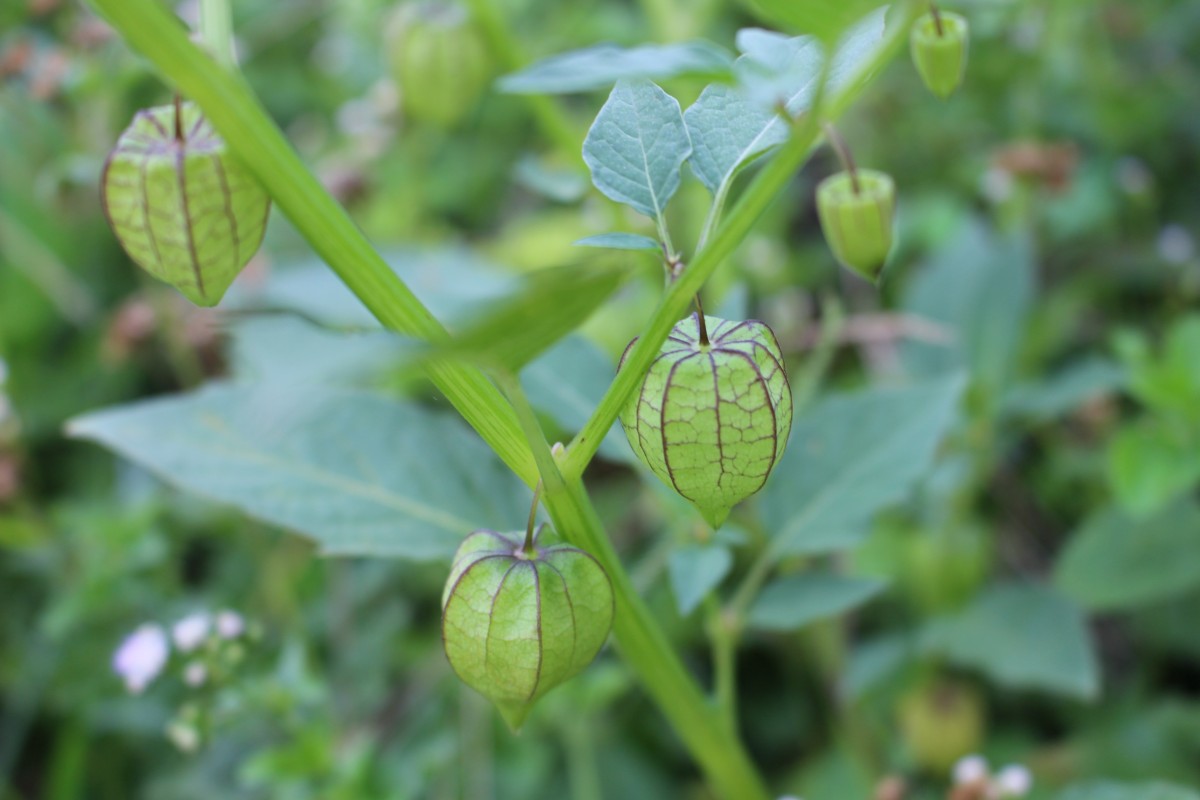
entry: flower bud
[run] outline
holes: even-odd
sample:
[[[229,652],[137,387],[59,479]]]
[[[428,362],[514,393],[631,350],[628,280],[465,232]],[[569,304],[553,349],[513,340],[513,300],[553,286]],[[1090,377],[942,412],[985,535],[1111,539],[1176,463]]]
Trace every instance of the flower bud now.
[[[532,706],[543,694],[582,671],[595,657],[609,634],[614,614],[614,597],[607,573],[591,555],[567,545],[540,547],[535,541],[532,553],[524,550],[523,534],[502,534],[485,529],[472,533],[459,547],[443,595],[443,641],[448,660],[460,679],[492,701],[513,730],[519,729]]]
[[[705,316],[706,338],[698,327],[698,314],[676,324],[639,388],[619,415],[634,454],[658,477],[695,505],[711,526],[719,527],[736,504],[761,489],[785,448],[792,424],[792,396],[780,349],[771,329],[759,321],[734,322]]]
[[[877,281],[892,245],[892,231],[895,202],[895,186],[890,176],[879,171],[859,169],[855,173],[841,172],[826,178],[817,188],[818,213],[826,241],[839,262],[872,282]]]
[[[102,181],[102,202],[114,233],[131,259],[157,278],[171,284],[198,306],[215,306],[263,241],[270,200],[253,175],[227,151],[226,145],[193,103],[181,103],[140,111],[120,137],[105,166]]]
[[[926,87],[939,98],[946,99],[962,84],[968,56],[969,30],[967,20],[960,15],[939,10],[936,17],[932,13],[922,16],[914,23],[910,38],[910,47],[914,63]]]
[[[490,81],[492,68],[487,46],[462,6],[451,2],[417,2],[406,6],[397,17],[389,39],[393,72],[400,89],[402,106],[408,118],[444,129],[455,128],[476,105]]]

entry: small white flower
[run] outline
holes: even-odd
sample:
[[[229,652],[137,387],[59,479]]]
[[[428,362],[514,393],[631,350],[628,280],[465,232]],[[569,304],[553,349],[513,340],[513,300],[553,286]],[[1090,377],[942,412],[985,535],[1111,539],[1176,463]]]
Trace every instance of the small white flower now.
[[[199,662],[192,662],[185,667],[184,674],[184,682],[191,687],[198,687],[204,684],[208,676],[207,666]]]
[[[148,623],[140,626],[123,641],[114,654],[112,664],[113,669],[124,681],[129,692],[139,694],[156,678],[166,664],[169,654],[169,645],[165,631],[157,624]]]
[[[177,648],[184,653],[190,652],[202,644],[208,635],[212,624],[211,616],[206,612],[196,612],[185,617],[174,624],[172,631],[172,638]]]
[[[1030,771],[1024,765],[1007,765],[997,773],[993,782],[993,789],[996,795],[1001,798],[1017,798],[1025,796],[1031,789],[1033,781]]]
[[[245,622],[242,616],[236,612],[229,610],[223,610],[216,615],[216,629],[220,637],[227,639],[231,639],[239,637],[245,631]]]
[[[985,758],[977,754],[962,757],[955,765],[953,771],[953,778],[955,785],[973,784],[985,781],[989,775],[989,767]]]

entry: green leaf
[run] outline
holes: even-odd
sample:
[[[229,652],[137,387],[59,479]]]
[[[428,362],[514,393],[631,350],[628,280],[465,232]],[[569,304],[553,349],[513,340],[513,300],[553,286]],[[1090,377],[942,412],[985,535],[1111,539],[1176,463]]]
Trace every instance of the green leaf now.
[[[616,367],[605,353],[581,335],[570,335],[532,362],[521,373],[522,384],[530,401],[538,410],[554,419],[566,432],[574,433],[581,429],[596,408],[612,380]],[[625,438],[614,427],[608,433],[598,451],[607,459],[632,464],[637,462]]]
[[[908,341],[902,345],[901,356],[907,371],[916,376],[931,376],[969,368],[972,380],[996,391],[1007,385],[1026,329],[1026,321],[1034,299],[1033,252],[1028,235],[1001,236],[976,220],[967,224],[919,270],[906,290],[902,302],[903,310],[947,327],[953,338],[939,343]]]
[[[700,604],[709,593],[717,587],[732,567],[733,559],[729,549],[720,545],[692,545],[673,550],[668,559],[668,574],[680,614],[686,617]]]
[[[977,669],[1001,685],[1016,689],[1043,690],[1084,700],[1094,699],[1099,693],[1099,668],[1083,615],[1073,603],[1053,589],[1038,585],[1004,584],[985,591],[968,608],[956,615],[933,620],[922,631],[922,647],[927,652],[964,667]]]
[[[1087,521],[1071,538],[1056,566],[1055,583],[1062,591],[1090,610],[1128,609],[1169,600],[1200,586],[1200,505],[1191,500],[1177,502],[1149,518],[1137,519],[1117,508],[1104,509]]]
[[[431,357],[469,360],[488,367],[516,371],[584,322],[621,284],[630,272],[628,263],[612,259],[597,262],[543,270],[527,275],[520,290],[512,296],[499,300],[477,321],[457,334],[451,342],[432,350]]]
[[[604,44],[552,56],[537,62],[520,71],[500,78],[497,84],[501,91],[517,94],[547,94],[583,92],[605,88],[620,80],[663,80],[684,75],[705,77],[713,79],[728,76],[733,57],[725,50],[705,40],[670,44],[648,44],[630,48]]]
[[[821,41],[811,36],[790,37],[773,31],[749,28],[739,31],[737,38],[738,49],[744,54],[735,62],[734,71],[740,86],[751,101],[766,110],[773,111],[782,103],[793,117],[809,108],[817,90],[826,51]],[[886,30],[885,9],[863,17],[837,41],[829,71],[827,95],[839,93],[866,78],[866,65],[875,61]]]
[[[694,150],[690,161],[693,171],[709,190],[716,194],[729,184],[741,169],[788,137],[788,126],[776,113],[777,104],[783,103],[794,116],[810,106],[821,69],[823,47],[812,37],[790,37],[757,29],[744,29],[738,33],[738,45],[744,53],[733,66],[740,80],[740,86],[714,84],[707,87],[684,115]],[[884,29],[881,13],[865,20],[846,36],[836,50],[829,78],[831,91],[837,91],[861,77],[863,65],[871,59],[882,40]]]
[[[1150,346],[1140,334],[1127,332],[1118,336],[1115,343],[1122,360],[1129,367],[1131,392],[1146,405],[1159,412],[1178,416],[1193,423],[1200,422],[1200,365],[1195,355],[1200,349],[1200,314],[1193,313],[1183,317],[1172,325],[1158,353],[1152,353]]]
[[[704,185],[714,194],[744,166],[763,153],[786,140],[788,133],[787,125],[774,113],[752,103],[738,87],[715,83],[705,88],[698,99],[683,114],[694,149],[690,161],[692,170]]]
[[[1072,785],[1057,796],[1057,800],[1200,800],[1200,793],[1186,787],[1161,782],[1129,783],[1122,783],[1107,781],[1091,781]]]
[[[828,398],[796,421],[787,451],[762,495],[761,506],[764,522],[774,536],[774,547],[779,554],[818,553],[855,545],[874,513],[901,500],[930,468],[938,444],[955,419],[957,403],[963,387],[962,377],[954,377],[904,388],[877,389]]]
[[[1126,372],[1121,366],[1103,357],[1092,356],[1081,359],[1037,382],[1019,384],[1006,393],[1002,402],[1002,412],[1038,421],[1049,421],[1068,413],[1094,399],[1112,394],[1120,390],[1126,384]]]
[[[583,148],[584,159],[591,171],[593,183],[607,197],[630,206],[648,217],[660,219],[667,203],[678,188],[680,181],[680,168],[691,152],[691,145],[678,102],[652,82],[640,81],[619,81],[587,134]]]
[[[1134,424],[1119,429],[1110,442],[1107,463],[1110,482],[1119,504],[1133,515],[1143,516],[1162,509],[1173,499],[1193,487],[1200,478],[1200,448],[1193,432],[1169,424],[1160,418],[1148,417]]]
[[[662,246],[656,239],[643,235],[619,232],[613,232],[586,237],[573,243],[577,246],[616,249],[625,250],[645,250],[661,252]]]
[[[259,519],[309,536],[328,554],[390,556],[419,560],[448,559],[464,536],[476,528],[519,524],[529,493],[456,417],[367,393],[324,391],[299,393],[266,387],[211,385],[195,393],[147,401],[87,414],[68,423],[68,434],[101,443],[180,488],[234,506]]]
[[[878,579],[849,577],[833,574],[810,573],[781,578],[766,586],[748,612],[747,623],[757,629],[783,631],[796,630],[818,620],[838,615],[865,603],[884,589],[887,583]]]
[[[385,252],[383,256],[389,266],[440,320],[451,320],[462,318],[488,301],[511,292],[515,282],[513,277],[467,248],[446,247],[430,249],[398,249]],[[259,292],[235,284],[226,303],[239,308],[258,308],[263,306],[293,310],[327,325],[378,328],[380,324],[330,268],[318,258],[311,258],[280,264],[273,268],[271,278]]]
[[[412,357],[416,343],[390,332],[376,331],[344,333],[322,328],[295,316],[280,315],[242,319],[232,329],[232,363],[235,376],[240,381],[266,383],[278,386],[285,383],[308,388],[315,384],[329,386],[362,385],[395,365]]]
[[[835,41],[842,32],[871,11],[883,5],[877,0],[745,0],[755,12],[774,23],[813,35],[825,41]]]

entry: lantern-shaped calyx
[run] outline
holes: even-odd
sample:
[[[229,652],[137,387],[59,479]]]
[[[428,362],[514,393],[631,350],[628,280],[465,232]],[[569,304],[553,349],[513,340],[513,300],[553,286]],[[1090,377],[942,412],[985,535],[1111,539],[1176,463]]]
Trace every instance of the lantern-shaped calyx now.
[[[944,99],[950,96],[962,83],[968,58],[969,30],[967,20],[959,14],[942,11],[937,11],[923,16],[916,21],[910,34],[910,48],[914,63],[926,87],[938,97]]]
[[[874,170],[856,169],[835,174],[821,182],[817,190],[818,213],[824,235],[833,253],[839,262],[872,282],[876,282],[884,266],[892,244],[895,201],[895,184],[889,175]]]
[[[785,448],[792,424],[792,397],[780,349],[772,331],[760,321],[735,322],[707,316],[701,329],[699,313],[677,323],[646,375],[642,385],[619,416],[633,451],[659,478],[694,504],[713,528],[719,527],[736,504],[761,489]]]
[[[270,200],[253,175],[228,152],[224,142],[192,103],[180,103],[140,111],[119,139],[106,164],[102,181],[102,201],[114,233],[131,259],[154,276],[174,286],[197,305],[215,306],[263,241]]]
[[[504,534],[482,529],[471,534],[458,549],[443,595],[443,641],[449,662],[463,681],[491,700],[514,731],[519,728],[535,702],[546,692],[582,671],[595,657],[609,634],[614,614],[614,595],[606,572],[590,554],[566,545],[539,546],[535,540],[527,550],[523,534]]]
[[[407,4],[397,16],[388,39],[394,75],[400,90],[400,100],[405,113],[410,119],[444,129],[456,127],[473,109],[490,82],[492,66],[486,43],[463,7],[452,1],[433,0]]]

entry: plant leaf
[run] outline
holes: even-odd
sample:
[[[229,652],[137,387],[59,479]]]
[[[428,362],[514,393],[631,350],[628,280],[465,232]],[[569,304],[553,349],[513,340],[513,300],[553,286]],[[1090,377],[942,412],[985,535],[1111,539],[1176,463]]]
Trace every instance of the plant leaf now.
[[[783,103],[794,117],[809,108],[817,89],[826,50],[822,42],[812,36],[791,37],[772,31],[751,28],[739,31],[736,42],[743,55],[735,61],[734,70],[738,83],[751,101],[769,111],[773,111]],[[864,70],[872,61],[883,41],[886,28],[886,9],[880,9],[863,17],[837,41],[829,71],[827,92],[839,92],[867,77]]]
[[[680,614],[684,616],[691,614],[711,591],[717,587],[732,567],[733,559],[728,548],[720,545],[690,545],[672,551],[668,559],[668,574]]]
[[[585,237],[573,243],[577,246],[617,249],[624,250],[661,251],[663,246],[654,238],[642,235],[622,232],[612,232]]]
[[[649,44],[628,48],[612,44],[602,44],[549,57],[499,79],[497,86],[501,91],[516,94],[555,94],[582,92],[606,88],[618,81],[635,79],[662,80],[687,75],[714,79],[729,76],[733,58],[727,51],[707,41],[693,41],[671,44]]]
[[[587,134],[583,148],[584,159],[591,171],[593,183],[607,197],[630,206],[648,217],[659,219],[680,183],[680,167],[690,154],[692,148],[678,102],[652,82],[639,80],[618,82]]]
[[[251,387],[215,384],[193,393],[140,402],[87,414],[68,423],[68,434],[104,445],[182,489],[232,505],[261,520],[305,534],[327,554],[389,556],[418,560],[450,558],[460,541],[475,528],[520,523],[528,492],[458,418],[369,393],[325,391],[299,393],[266,386]]]
[[[1007,584],[990,588],[959,614],[934,620],[922,631],[922,647],[927,653],[937,655],[963,667],[978,669],[999,684],[1016,689],[1040,689],[1085,700],[1094,699],[1099,693],[1099,668],[1083,615],[1071,601],[1051,588],[1037,585]]]
[[[512,276],[467,248],[444,247],[428,249],[399,249],[386,251],[383,255],[388,264],[437,318],[450,322],[462,318],[494,298],[512,292],[515,282]],[[233,287],[225,304],[241,308],[266,306],[290,309],[327,325],[379,328],[380,324],[328,266],[317,258],[311,258],[278,265],[261,291],[251,292],[240,283]]]
[[[1191,489],[1200,477],[1200,451],[1194,433],[1156,417],[1148,416],[1117,430],[1109,444],[1107,460],[1109,481],[1119,504],[1133,515],[1146,516],[1162,509],[1175,498]]]
[[[864,603],[884,589],[887,582],[878,579],[849,577],[834,574],[808,573],[781,578],[766,586],[748,613],[747,622],[752,627],[765,630],[796,630],[816,621],[843,613]]]
[[[788,138],[788,126],[776,113],[776,106],[782,101],[793,115],[802,112],[810,105],[820,71],[823,49],[813,37],[789,37],[757,29],[744,29],[738,33],[739,48],[745,53],[734,63],[740,86],[717,84],[709,85],[684,114],[694,150],[690,161],[694,174],[716,195],[744,166]],[[830,90],[837,91],[856,79],[863,65],[873,54],[883,36],[883,17],[881,13],[869,17],[847,35],[836,51],[830,75]]]
[[[773,546],[780,555],[822,552],[849,547],[858,541],[867,522],[879,510],[902,499],[931,466],[937,445],[956,417],[956,406],[964,384],[960,376],[898,389],[877,389],[828,398],[795,422],[789,446],[762,495],[761,508],[765,524],[774,534]]]
[[[694,149],[690,161],[693,172],[714,195],[742,167],[771,148],[785,141],[788,135],[787,126],[776,114],[750,102],[740,88],[721,84],[714,84],[705,88],[695,103],[686,110],[684,117]]]
[[[472,325],[463,330],[444,346],[432,348],[430,358],[466,359],[486,366],[515,372],[585,321],[621,284],[630,272],[629,264],[612,258],[585,264],[543,270],[527,275],[519,292],[494,303],[494,307]]]
[[[1200,530],[1200,506],[1193,500],[1178,501],[1149,518],[1138,519],[1117,508],[1103,510],[1087,521],[1071,538],[1056,566],[1055,583],[1062,591],[1090,610],[1128,609],[1169,600],[1200,586],[1200,549],[1197,545],[1197,534]]]
[[[1125,386],[1127,379],[1126,371],[1117,363],[1099,356],[1089,356],[1072,363],[1061,370],[1036,382],[1019,384],[1006,393],[1001,403],[1001,409],[1004,413],[1040,421],[1049,421],[1072,411],[1090,400],[1115,393]]]
[[[1034,297],[1034,270],[1032,244],[1026,235],[1001,236],[978,221],[971,221],[933,257],[913,278],[902,299],[903,310],[942,325],[954,334],[950,343],[904,342],[900,352],[906,368],[912,375],[925,377],[968,369],[973,381],[995,392],[1008,385]]]
[[[521,374],[521,381],[531,403],[539,410],[553,419],[567,432],[576,433],[582,428],[598,405],[611,382],[616,367],[603,351],[581,335],[569,335],[527,366]],[[599,451],[606,459],[632,464],[637,462],[625,438],[614,425],[600,446]]]

